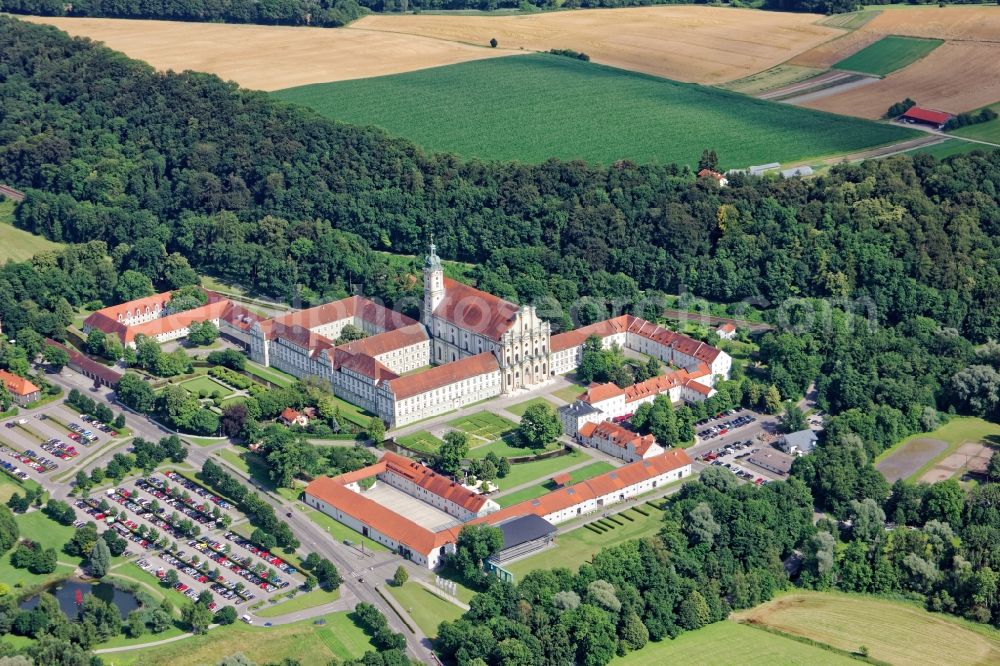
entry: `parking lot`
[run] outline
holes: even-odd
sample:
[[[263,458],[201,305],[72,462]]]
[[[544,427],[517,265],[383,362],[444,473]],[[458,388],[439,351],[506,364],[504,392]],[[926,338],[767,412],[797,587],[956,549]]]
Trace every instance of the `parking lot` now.
[[[738,477],[746,481],[761,485],[783,477],[771,471],[765,470],[749,462],[748,458],[761,449],[770,448],[771,445],[749,440],[734,442],[702,454],[699,458],[702,462],[715,466],[720,466],[730,470]]]
[[[172,569],[176,578],[173,588],[193,600],[204,590],[210,591],[213,598],[211,608],[215,610],[225,604],[242,607],[267,599],[301,585],[302,576],[293,566],[225,526],[240,515],[226,501],[174,472],[165,472],[128,482],[94,497],[77,500],[74,505],[79,517],[78,526],[87,521],[101,522],[131,542],[130,551],[139,554],[136,565],[163,581]]]
[[[36,411],[6,420],[0,432],[0,444],[13,452],[14,456],[0,453],[0,460],[10,460],[16,456],[18,460],[15,464],[33,480],[42,481],[44,475],[63,477],[65,473],[84,468],[98,453],[116,444],[124,444],[127,440],[109,427],[95,422],[62,403],[52,403]]]

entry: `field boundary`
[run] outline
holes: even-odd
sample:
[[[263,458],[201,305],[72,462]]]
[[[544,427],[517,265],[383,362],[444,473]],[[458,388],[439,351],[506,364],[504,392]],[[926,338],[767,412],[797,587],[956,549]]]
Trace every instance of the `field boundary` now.
[[[728,620],[749,628],[759,630],[807,645],[866,663],[882,666],[893,666],[888,662],[874,659],[855,652],[842,649],[807,637],[785,632],[762,623],[751,620]]]

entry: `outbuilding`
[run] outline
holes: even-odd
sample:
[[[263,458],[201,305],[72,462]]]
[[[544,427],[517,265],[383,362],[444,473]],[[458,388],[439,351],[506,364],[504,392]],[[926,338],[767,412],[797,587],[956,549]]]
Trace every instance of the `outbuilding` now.
[[[899,118],[905,122],[922,124],[930,126],[940,130],[952,117],[950,113],[922,108],[923,107],[913,106],[901,115]]]

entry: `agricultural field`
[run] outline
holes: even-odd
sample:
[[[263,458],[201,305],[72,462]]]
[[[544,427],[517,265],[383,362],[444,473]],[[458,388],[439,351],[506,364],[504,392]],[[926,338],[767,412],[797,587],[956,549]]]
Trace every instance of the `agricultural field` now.
[[[370,77],[511,54],[516,51],[491,48],[412,35],[345,28],[340,29],[148,20],[18,16],[23,20],[52,25],[73,35],[91,38],[131,57],[146,61],[158,70],[209,72],[248,88],[270,91],[295,85]]]
[[[1000,144],[1000,118],[996,118],[988,122],[964,127],[954,130],[950,133],[961,137]],[[996,104],[991,107],[994,112],[1000,113],[1000,104]],[[979,146],[987,150],[988,146]]]
[[[694,631],[684,632],[675,639],[649,643],[643,648],[612,661],[611,666],[660,666],[664,664],[703,664],[710,665],[739,664],[743,666],[771,666],[777,664],[795,664],[813,666],[847,666],[860,664],[856,660],[818,647],[805,644],[789,638],[729,621],[721,621]]]
[[[149,648],[101,655],[107,666],[193,666],[203,664],[217,664],[226,656],[242,651],[259,663],[278,662],[285,656],[293,655],[304,666],[325,666],[335,659],[344,660],[354,659],[373,649],[367,635],[353,623],[346,612],[327,614],[322,625],[310,620],[266,628],[246,625],[240,622],[211,630],[208,634],[186,638],[180,641]]]
[[[445,620],[456,620],[465,612],[459,607],[435,594],[417,582],[408,581],[402,587],[388,586],[384,588],[406,611],[418,626],[423,633],[432,638],[437,636],[438,625]]]
[[[0,265],[9,260],[18,261],[24,261],[41,252],[62,249],[62,244],[52,242],[45,238],[17,228],[13,226],[13,218],[14,202],[4,198],[0,202]]]
[[[1000,100],[1000,44],[995,40],[1000,31],[1000,14],[995,7],[979,6],[918,7],[884,6],[878,15],[853,32],[795,56],[787,64],[822,69],[843,65],[844,60],[887,37],[894,36],[944,40],[943,44],[915,62],[870,85],[837,91],[805,103],[806,107],[866,118],[878,118],[893,104],[909,96],[922,106],[957,113],[980,108]]]
[[[504,567],[518,578],[535,569],[548,569],[556,567],[567,567],[574,570],[582,564],[591,560],[594,555],[602,549],[635,539],[643,538],[655,535],[661,528],[662,512],[648,504],[641,504],[635,507],[614,515],[630,517],[631,521],[623,517],[618,519],[624,524],[619,526],[604,519],[604,524],[610,527],[601,532],[584,525],[556,537],[555,545],[541,553],[516,561]]]
[[[862,646],[867,646],[871,659],[894,664],[947,664],[954,666],[995,663],[1000,662],[1000,633],[984,625],[974,625],[940,614],[933,614],[914,604],[894,602],[866,596],[802,591],[782,595],[768,603],[732,616],[737,621],[764,625],[787,634],[799,636],[847,651],[856,651]]]
[[[835,64],[833,68],[880,76],[884,76],[907,66],[925,56],[942,44],[942,40],[896,36],[887,36]]]
[[[749,76],[719,85],[719,87],[735,92],[751,95],[756,95],[762,92],[779,88],[801,82],[821,74],[824,70],[785,64],[781,64],[767,70],[753,74]]]
[[[312,107],[325,116],[351,123],[374,124],[432,150],[451,152],[472,157],[540,162],[553,156],[609,164],[623,158],[643,162],[695,165],[705,146],[716,148],[724,169],[772,161],[786,162],[843,153],[901,141],[915,135],[912,130],[812,112],[717,89],[686,84],[563,57],[541,54],[490,60],[366,80],[306,86],[277,92],[278,98]]]
[[[425,36],[458,43],[487,44],[491,38],[497,38],[500,47],[537,51],[563,48],[587,53],[594,62],[689,82],[718,83],[744,77],[782,63],[795,55],[843,34],[843,29],[816,24],[820,15],[699,6],[659,6],[633,8],[578,10],[570,12],[551,12],[517,16],[376,14],[365,17],[351,26],[359,30]]]
[[[552,482],[548,480],[537,485],[528,487],[513,493],[494,498],[501,507],[509,506],[523,501],[540,497],[557,488]],[[570,472],[570,484],[577,483],[615,469],[613,465],[603,461],[599,461]]]
[[[987,152],[995,149],[987,145],[952,139],[951,139],[923,148],[917,148],[903,153],[909,155],[925,154],[940,159],[960,154],[966,154],[978,150]]]

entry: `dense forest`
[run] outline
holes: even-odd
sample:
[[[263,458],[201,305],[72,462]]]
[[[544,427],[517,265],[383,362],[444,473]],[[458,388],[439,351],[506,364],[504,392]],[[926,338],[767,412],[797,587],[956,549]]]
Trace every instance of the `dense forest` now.
[[[375,130],[342,125],[202,74],[162,74],[107,49],[44,27],[0,17],[0,174],[28,196],[15,212],[18,226],[72,246],[0,268],[0,320],[18,345],[7,345],[0,367],[26,366],[26,345],[44,335],[62,339],[77,307],[112,303],[157,289],[185,287],[207,272],[277,297],[317,302],[359,291],[412,311],[420,294],[409,265],[386,253],[421,253],[432,232],[446,257],[476,264],[467,274],[484,289],[539,308],[558,330],[595,320],[615,309],[647,313],[659,293],[687,291],[720,302],[753,301],[776,326],[760,338],[759,365],[719,387],[729,402],[755,405],[800,397],[814,382],[820,405],[831,413],[819,451],[796,462],[792,481],[758,488],[738,485],[729,473],[712,469],[667,504],[661,536],[608,550],[579,571],[536,572],[514,586],[496,582],[475,599],[466,618],[441,628],[439,647],[446,658],[463,663],[605,663],[610,656],[721,618],[732,608],[754,605],[789,583],[789,556],[802,553],[799,585],[907,595],[980,622],[1000,623],[1000,490],[991,482],[967,492],[955,482],[890,486],[871,464],[876,455],[909,433],[932,429],[955,413],[1000,419],[1000,348],[992,341],[1000,337],[1000,152],[948,158],[904,157],[839,167],[810,180],[733,177],[727,189],[696,180],[688,167],[638,165],[623,161],[609,168],[552,160],[540,165],[474,161],[427,153]],[[830,516],[813,526],[813,507]]]
[[[0,8],[8,13],[50,16],[98,17],[257,24],[300,25],[327,27],[343,26],[365,14],[366,10],[354,0],[211,0],[139,0],[131,2],[121,2],[113,0],[81,0],[69,3],[58,0],[1,0]]]
[[[165,258],[179,252],[193,267],[291,299],[301,284],[306,301],[345,294],[353,283],[391,302],[405,293],[407,284],[391,280],[386,264],[372,259],[371,249],[420,254],[432,232],[446,257],[480,264],[475,276],[485,289],[524,302],[573,304],[581,295],[635,302],[641,290],[677,292],[685,288],[718,302],[752,299],[775,305],[803,296],[862,303],[881,325],[927,316],[977,342],[1000,335],[999,156],[975,154],[941,163],[925,156],[841,166],[824,178],[784,181],[735,176],[724,190],[694,180],[684,167],[620,163],[609,168],[554,160],[538,165],[476,161],[431,154],[376,130],[342,125],[203,74],[162,74],[116,53],[51,29],[4,18],[0,24],[0,103],[5,121],[0,130],[0,173],[29,195],[17,214],[18,226],[64,242],[105,241],[115,261],[162,282]],[[568,314],[548,313],[560,328],[569,326]]]

